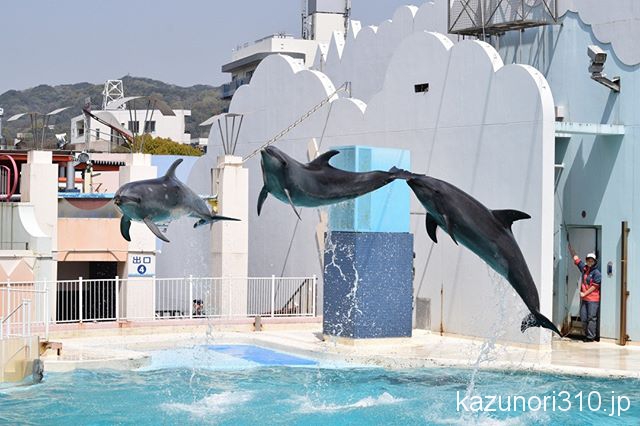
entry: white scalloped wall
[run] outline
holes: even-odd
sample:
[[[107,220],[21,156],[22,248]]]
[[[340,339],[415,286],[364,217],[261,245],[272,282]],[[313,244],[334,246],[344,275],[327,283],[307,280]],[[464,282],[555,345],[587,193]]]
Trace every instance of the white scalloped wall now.
[[[611,43],[616,56],[626,65],[633,65],[640,64],[640,0],[560,0],[559,5],[559,14],[563,15],[569,10],[577,13],[582,21],[591,26],[594,35],[601,43]]]
[[[498,53],[488,44],[477,41],[465,41],[454,45],[445,35],[417,31],[400,39],[388,36],[389,44],[376,43],[381,34],[365,28],[360,31],[349,57],[367,60],[384,56],[374,50],[389,52],[388,68],[376,78],[381,88],[368,102],[343,97],[322,108],[280,140],[278,146],[299,160],[306,161],[308,143],[313,138],[322,139],[322,151],[334,146],[353,144],[411,149],[413,170],[448,180],[466,190],[492,208],[513,208],[527,211],[534,219],[514,224],[514,230],[542,296],[542,311],[550,315],[552,298],[554,117],[552,94],[544,77],[530,66],[503,65]],[[445,327],[448,332],[490,337],[498,328],[503,339],[528,342],[546,341],[548,333],[529,332],[523,336],[518,329],[525,308],[513,291],[490,274],[485,264],[467,250],[456,246],[442,233],[440,243],[433,247],[424,230],[424,215],[412,215],[412,232],[415,236],[416,270],[420,277],[420,296],[431,298],[433,321],[439,318],[440,283],[445,285]],[[335,86],[325,74],[303,69],[287,57],[273,54],[261,62],[250,84],[240,88],[232,100],[230,111],[245,114],[237,154],[244,155],[256,149],[334,91]],[[263,181],[257,157],[247,162],[250,172],[250,276],[261,276],[284,271],[284,275],[303,276],[314,273],[321,275],[315,236],[318,214],[313,210],[303,210],[303,221],[298,223],[290,207],[270,197],[258,219],[254,206]],[[358,65],[358,81],[367,80],[380,69]],[[211,130],[209,155],[217,155],[215,133]],[[430,89],[425,93],[415,93],[414,84],[429,83]],[[412,212],[425,212],[414,198]],[[507,302],[502,311],[495,309],[498,301]],[[409,13],[413,9],[405,8],[394,17]],[[501,320],[507,325],[495,328]]]
[[[432,31],[447,34],[447,16],[446,1],[425,2],[421,7],[411,6],[402,6],[396,10],[392,19],[384,21],[378,26],[368,26],[362,28],[360,22],[352,21],[345,41],[342,33],[335,33],[326,53],[322,55],[316,55],[317,60],[313,68],[320,70],[328,75],[337,86],[346,81],[352,81],[352,96],[368,101],[370,97],[381,89],[386,68],[395,49],[403,39],[415,32]],[[324,62],[320,64],[321,56],[325,58]]]

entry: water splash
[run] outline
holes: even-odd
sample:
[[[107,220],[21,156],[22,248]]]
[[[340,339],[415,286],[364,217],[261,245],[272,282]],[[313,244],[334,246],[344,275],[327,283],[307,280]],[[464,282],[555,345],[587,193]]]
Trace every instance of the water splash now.
[[[395,404],[405,401],[405,399],[395,397],[387,392],[384,392],[377,397],[365,397],[353,403],[339,404],[319,402],[313,400],[303,395],[292,402],[300,404],[297,412],[302,413],[333,412],[381,406]]]
[[[493,300],[498,301],[497,308],[497,315],[491,325],[492,335],[484,341],[476,358],[471,367],[471,375],[465,393],[465,397],[472,398],[476,394],[477,377],[481,367],[486,364],[489,364],[497,360],[499,353],[496,348],[496,342],[505,335],[505,331],[504,326],[506,314],[506,303],[507,297],[506,286],[504,278],[487,265],[487,273],[493,285]],[[476,422],[479,419],[475,418]]]
[[[362,310],[358,307],[358,292],[360,281],[359,271],[356,265],[355,253],[353,245],[345,245],[338,247],[332,236],[332,232],[328,229],[325,244],[325,252],[330,255],[330,261],[325,264],[324,270],[326,275],[327,270],[332,267],[338,271],[341,279],[344,284],[350,287],[349,293],[345,296],[349,306],[347,311],[342,314],[343,320],[338,324],[334,324],[335,335],[330,336],[331,341],[336,345],[338,337],[342,337],[345,331],[345,324],[349,324],[353,322],[355,315],[362,314]],[[349,272],[345,273],[339,263],[338,254],[342,254],[341,259],[349,259],[353,273],[353,278],[349,277]]]
[[[196,418],[204,418],[214,414],[222,414],[230,412],[238,406],[246,403],[253,398],[252,392],[232,391],[227,391],[217,394],[213,394],[192,403],[166,403],[161,405],[163,410],[171,412],[185,412]]]

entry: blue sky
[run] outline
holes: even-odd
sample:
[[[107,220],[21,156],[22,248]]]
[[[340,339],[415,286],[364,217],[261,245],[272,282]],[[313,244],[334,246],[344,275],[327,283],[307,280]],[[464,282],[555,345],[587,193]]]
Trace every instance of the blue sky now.
[[[278,32],[285,32],[299,36],[300,28],[301,0],[172,0],[3,0],[0,4],[0,33],[3,39],[0,50],[0,94],[11,89],[21,90],[41,84],[57,85],[84,82],[99,83],[128,74],[156,79],[179,85],[205,84],[218,85],[227,81],[230,75],[220,72],[221,65],[229,61],[231,52],[236,45]],[[352,19],[360,20],[365,25],[377,25],[385,19],[390,19],[398,6],[405,4],[421,4],[423,0],[352,0]]]

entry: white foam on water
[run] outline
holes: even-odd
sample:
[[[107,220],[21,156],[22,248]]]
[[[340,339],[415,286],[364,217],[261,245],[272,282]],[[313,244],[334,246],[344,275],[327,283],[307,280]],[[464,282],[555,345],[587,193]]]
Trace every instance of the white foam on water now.
[[[183,412],[187,413],[193,417],[202,418],[214,414],[223,414],[228,412],[240,405],[244,404],[254,398],[251,392],[245,392],[227,391],[217,394],[213,394],[192,403],[167,403],[160,405],[163,410],[171,412]]]
[[[534,411],[523,413],[516,417],[511,417],[504,419],[500,419],[493,417],[488,413],[482,412],[475,413],[467,412],[460,413],[459,417],[448,416],[444,416],[441,410],[435,409],[425,414],[424,419],[427,424],[442,425],[479,426],[525,426],[549,423],[551,420],[549,414],[539,411]]]
[[[347,404],[318,403],[312,400],[307,396],[302,396],[296,399],[294,402],[300,404],[297,412],[302,413],[333,412],[372,407],[396,404],[405,401],[405,399],[393,397],[390,393],[385,392],[377,397],[365,397],[353,403]]]

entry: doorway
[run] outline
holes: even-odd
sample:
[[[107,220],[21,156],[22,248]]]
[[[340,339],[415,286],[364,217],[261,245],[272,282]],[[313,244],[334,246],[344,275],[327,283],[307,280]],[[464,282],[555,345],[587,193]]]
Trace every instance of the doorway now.
[[[575,265],[571,257],[567,252],[565,269],[566,273],[565,279],[564,306],[564,311],[562,328],[563,334],[567,334],[571,336],[582,337],[584,335],[580,318],[580,286],[582,275],[578,268]],[[599,247],[600,247],[600,229],[596,227],[568,226],[567,229],[569,241],[578,255],[583,261],[586,254],[591,252],[595,253],[597,258],[601,259]],[[598,317],[597,334],[599,337],[599,323],[600,315]]]
[[[91,261],[87,262],[58,262],[58,277],[56,305],[56,321],[63,322],[114,320],[116,318],[115,305],[116,299],[115,278],[117,274],[119,263],[113,262]],[[82,289],[80,286],[79,277],[83,277]]]

